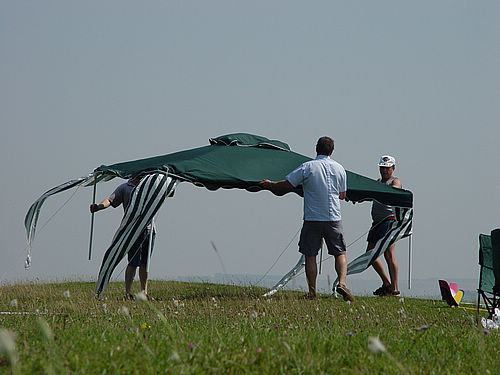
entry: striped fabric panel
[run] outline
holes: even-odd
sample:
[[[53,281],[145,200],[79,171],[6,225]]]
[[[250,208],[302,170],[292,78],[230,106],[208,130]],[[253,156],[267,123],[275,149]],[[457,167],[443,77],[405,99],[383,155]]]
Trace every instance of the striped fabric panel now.
[[[163,203],[166,197],[171,195],[178,181],[164,174],[158,173],[149,175],[143,178],[138,186],[134,190],[129,204],[119,227],[114,236],[111,244],[105,253],[102,262],[96,286],[96,294],[99,296],[105,289],[109,281],[114,270],[129,251],[146,227],[151,221]]]
[[[305,256],[303,255],[302,254],[297,263],[286,275],[282,277],[278,283],[269,291],[264,294],[263,297],[270,297],[275,294],[278,290],[282,288],[292,279],[304,268],[305,264]]]
[[[362,272],[372,265],[375,260],[379,257],[387,250],[389,246],[401,239],[412,234],[412,227],[413,209],[397,207],[395,211],[396,220],[392,224],[385,236],[377,241],[374,248],[364,253],[349,263],[347,270],[347,275],[357,274]],[[333,291],[338,283],[338,279],[336,279],[333,285]]]
[[[32,243],[35,237],[36,230],[40,212],[45,200],[51,196],[64,191],[87,184],[93,181],[94,174],[93,173],[86,177],[82,177],[66,182],[47,191],[34,202],[30,207],[25,217],[24,222],[27,238],[27,254],[25,262],[25,269],[29,269],[31,266],[31,253]]]

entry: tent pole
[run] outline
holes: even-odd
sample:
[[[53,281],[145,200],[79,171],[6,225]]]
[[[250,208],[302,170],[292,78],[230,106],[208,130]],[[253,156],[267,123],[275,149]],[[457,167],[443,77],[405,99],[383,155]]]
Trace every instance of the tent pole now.
[[[151,221],[151,230],[149,236],[148,250],[147,265],[147,273],[149,273],[150,267],[150,261],[152,250],[153,234],[155,226],[154,223],[154,216]]]
[[[92,212],[91,215],[90,233],[89,246],[88,259],[90,262],[91,258],[92,246],[93,238],[94,218],[94,212]],[[96,200],[96,192],[97,176],[97,172],[94,176],[93,193],[93,199],[92,204],[95,204]]]
[[[412,274],[411,276],[412,268],[411,264],[412,258],[412,235],[410,235],[409,238],[409,250],[408,259],[409,257],[408,264],[408,289],[411,289],[411,284]]]

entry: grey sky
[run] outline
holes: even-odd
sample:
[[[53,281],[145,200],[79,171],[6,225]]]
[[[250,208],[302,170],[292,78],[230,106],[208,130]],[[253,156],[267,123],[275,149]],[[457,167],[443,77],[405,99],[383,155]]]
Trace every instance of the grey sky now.
[[[0,282],[38,278],[45,279],[87,278],[96,277],[102,257],[120,221],[122,210],[108,210],[96,215],[93,260],[87,261],[90,216],[91,188],[80,189],[65,206],[71,192],[48,199],[40,219],[41,227],[59,207],[64,206],[39,233],[34,243],[32,270],[24,271],[25,245],[23,218],[30,204],[49,188],[76,177],[86,175],[98,166],[206,145],[210,137],[242,131],[285,141],[295,151],[312,157],[317,137],[330,134],[336,141],[334,157],[349,170],[374,178],[378,176],[376,163],[381,154],[390,153],[397,158],[396,174],[415,196],[413,276],[417,278],[477,278],[477,235],[500,226],[499,192],[500,80],[500,3],[496,1],[312,1],[0,1],[0,91],[1,219]],[[183,183],[157,216],[159,234],[151,271],[153,278],[173,278],[183,275],[208,275],[223,271],[209,241],[215,242],[229,273],[264,274],[300,228],[303,202],[296,196],[277,197],[265,192],[222,191],[212,192]],[[343,204],[344,228],[348,244],[366,232],[370,224],[369,204]],[[298,260],[296,239],[270,273],[285,274]],[[397,243],[402,285],[407,276],[407,240]],[[98,186],[98,200],[106,196],[122,181],[117,179]],[[349,260],[365,251],[364,237],[349,248]],[[333,274],[331,261],[324,266],[324,274]],[[359,277],[374,278],[372,269]],[[114,274],[122,279],[120,266]]]

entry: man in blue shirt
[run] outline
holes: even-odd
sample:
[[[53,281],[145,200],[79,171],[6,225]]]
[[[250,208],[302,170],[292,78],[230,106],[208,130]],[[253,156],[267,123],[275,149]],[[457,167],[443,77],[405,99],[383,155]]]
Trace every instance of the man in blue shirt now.
[[[346,172],[342,165],[330,158],[334,149],[334,142],[331,137],[320,137],[316,145],[316,151],[317,155],[315,159],[304,163],[286,176],[286,180],[278,181],[263,180],[259,183],[263,188],[273,190],[292,190],[302,184],[304,195],[304,220],[299,242],[299,252],[304,254],[306,262],[305,266],[309,292],[307,298],[314,299],[316,294],[317,265],[316,260],[323,238],[327,246],[329,254],[335,256],[335,268],[339,281],[337,291],[347,301],[353,301],[354,297],[346,286],[347,262],[346,249],[341,218],[340,200],[344,200],[346,196],[347,184]]]

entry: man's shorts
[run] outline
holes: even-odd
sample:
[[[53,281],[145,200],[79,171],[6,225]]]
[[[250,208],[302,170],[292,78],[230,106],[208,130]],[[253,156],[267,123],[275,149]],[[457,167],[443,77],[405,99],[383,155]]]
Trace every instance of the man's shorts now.
[[[367,236],[367,242],[371,243],[375,243],[380,239],[384,237],[388,232],[395,219],[390,218],[392,219],[386,219],[380,222],[376,223],[372,223],[372,226]]]
[[[128,265],[133,267],[146,266],[148,261],[149,243],[149,230],[145,229],[141,234],[133,246],[128,253]],[[153,232],[151,247],[154,248],[154,245],[156,233]]]
[[[345,254],[346,250],[346,246],[343,234],[342,221],[330,221],[326,222],[322,221],[304,221],[300,236],[299,245],[299,252],[307,256],[317,256],[323,239],[324,239],[328,249],[328,254],[336,256]]]

